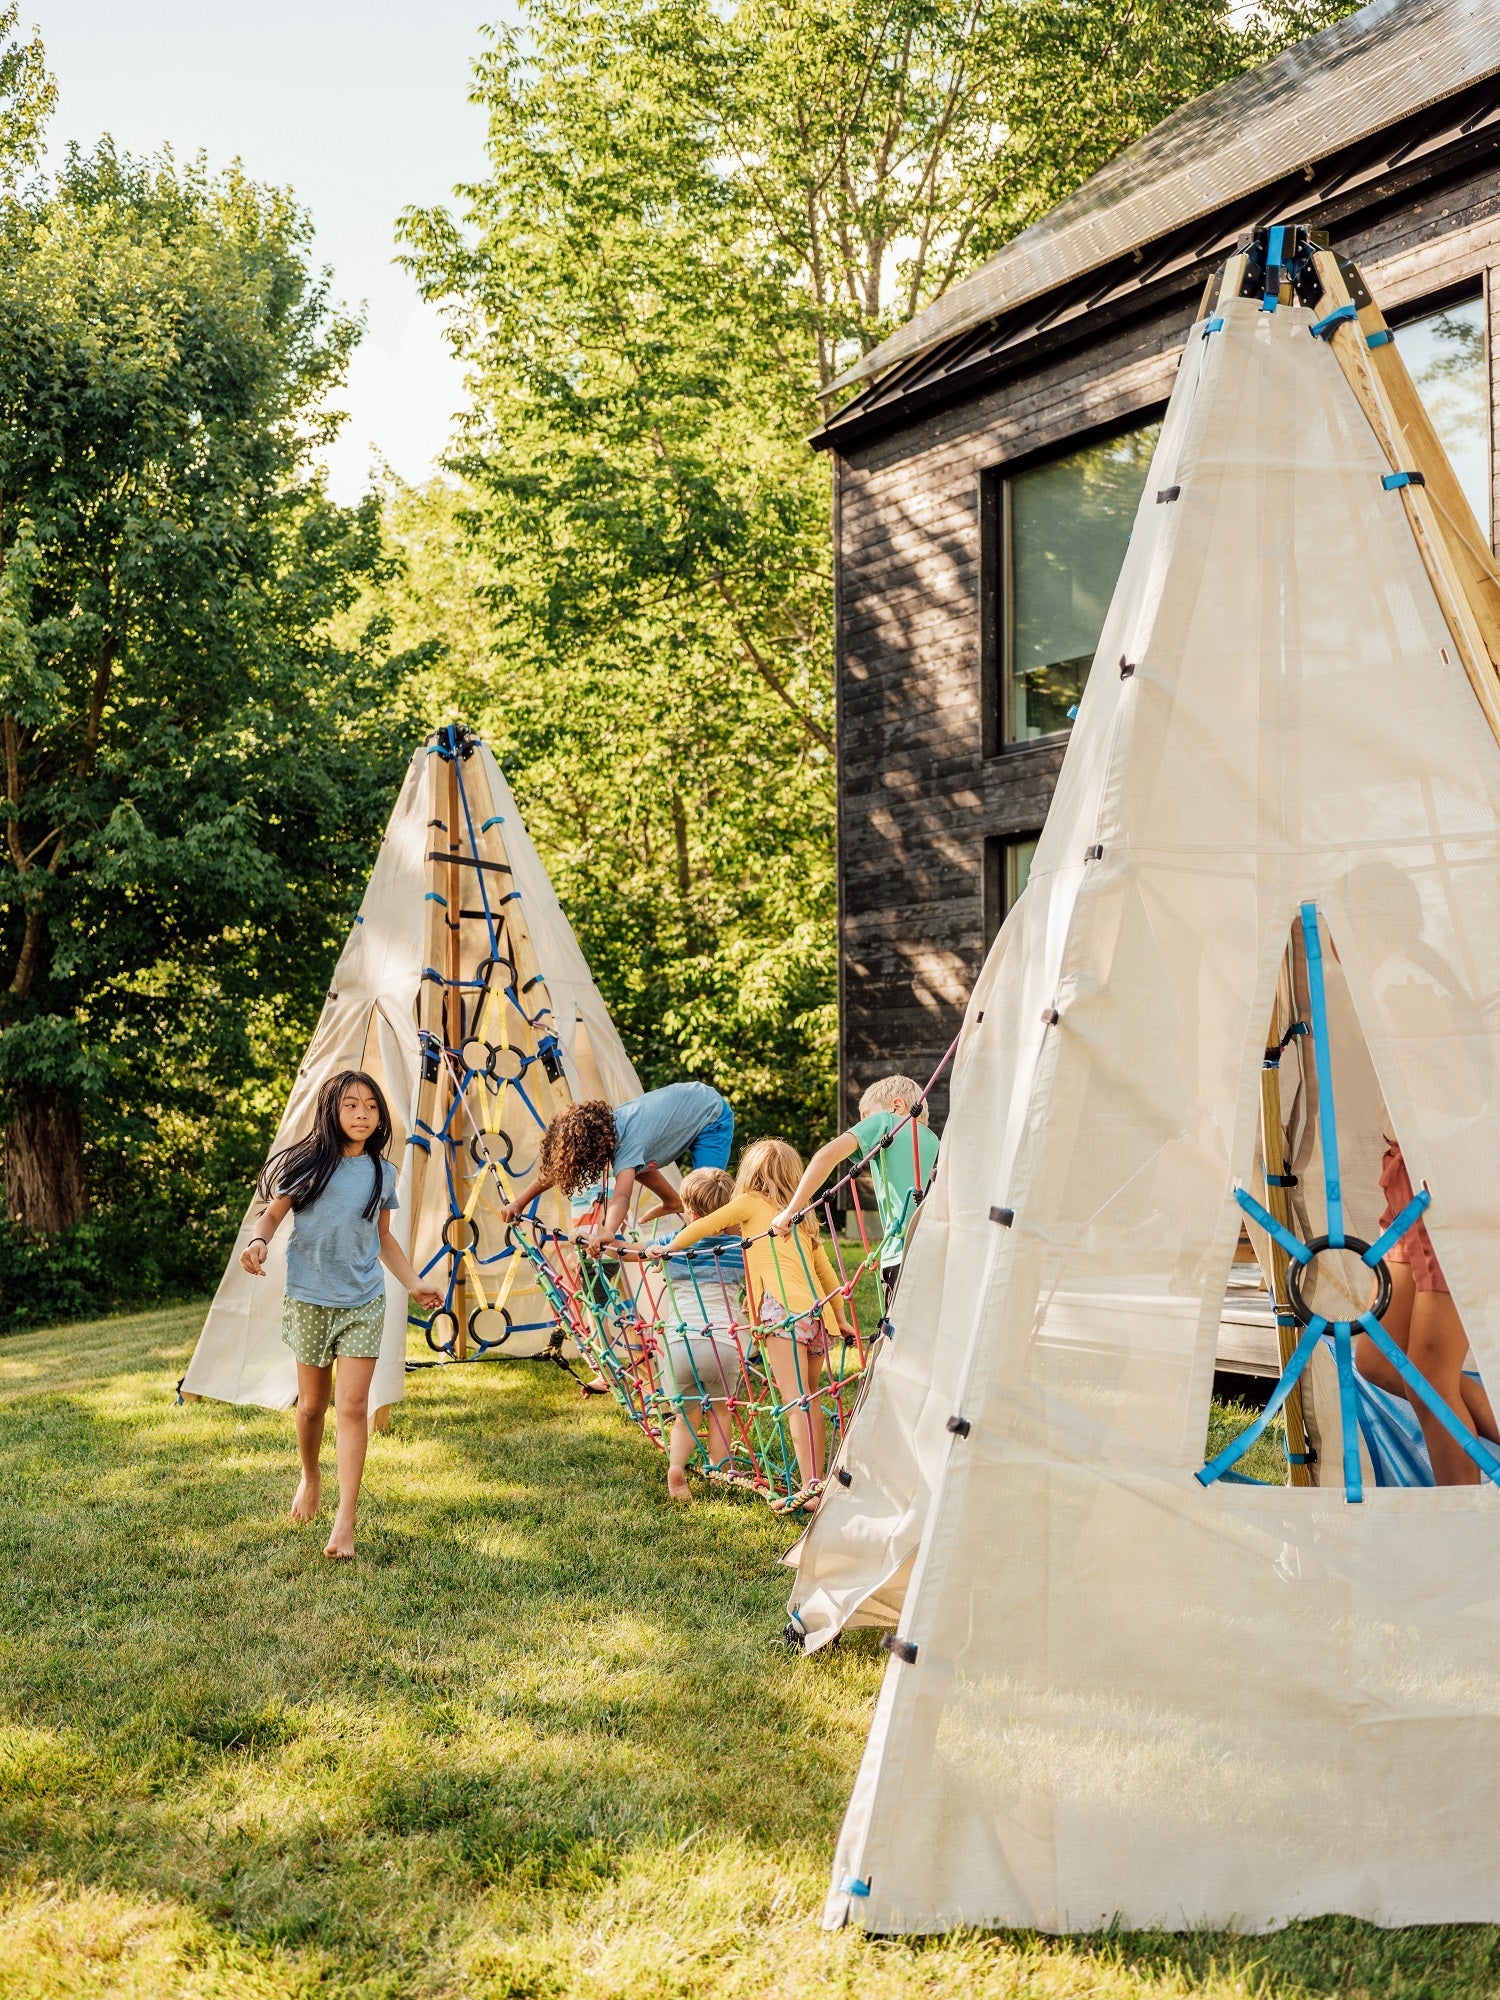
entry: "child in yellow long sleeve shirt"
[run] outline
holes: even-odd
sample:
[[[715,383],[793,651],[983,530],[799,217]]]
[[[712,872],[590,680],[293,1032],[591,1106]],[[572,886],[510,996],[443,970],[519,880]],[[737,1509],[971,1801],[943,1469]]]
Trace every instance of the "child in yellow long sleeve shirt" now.
[[[760,1332],[779,1401],[786,1408],[801,1484],[790,1505],[813,1507],[821,1491],[825,1452],[825,1422],[817,1394],[828,1337],[851,1334],[843,1315],[838,1278],[824,1250],[816,1221],[809,1216],[786,1238],[769,1233],[772,1221],[787,1204],[802,1174],[802,1158],[789,1143],[763,1139],[746,1148],[736,1180],[734,1199],[684,1228],[669,1244],[674,1255],[711,1236],[738,1229],[745,1241],[746,1293]]]

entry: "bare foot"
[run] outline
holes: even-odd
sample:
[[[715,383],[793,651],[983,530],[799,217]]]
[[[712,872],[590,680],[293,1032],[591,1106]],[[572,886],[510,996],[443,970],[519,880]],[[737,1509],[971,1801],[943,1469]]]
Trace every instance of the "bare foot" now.
[[[354,1555],[354,1527],[352,1521],[346,1524],[340,1516],[335,1522],[332,1532],[323,1552],[326,1557],[337,1560],[352,1560]]]
[[[693,1495],[685,1473],[675,1470],[668,1470],[667,1487],[670,1498],[680,1503],[691,1503]]]
[[[305,1474],[300,1481],[291,1506],[290,1514],[293,1521],[302,1524],[308,1523],[315,1519],[319,1509],[321,1496],[321,1480],[316,1475],[310,1480]]]

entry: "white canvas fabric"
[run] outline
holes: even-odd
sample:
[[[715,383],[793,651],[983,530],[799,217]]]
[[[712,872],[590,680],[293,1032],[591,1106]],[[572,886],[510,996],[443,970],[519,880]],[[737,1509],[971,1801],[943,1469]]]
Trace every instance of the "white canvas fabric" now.
[[[1255,1189],[1261,1064],[1279,970],[1302,902],[1317,904],[1331,961],[1330,1032],[1350,1226],[1373,1235],[1383,1123],[1433,1196],[1428,1225],[1483,1374],[1500,1378],[1500,751],[1464,673],[1374,434],[1307,310],[1228,301],[1219,331],[1192,333],[1030,882],[992,951],[965,1018],[941,1163],[909,1252],[880,1364],[802,1553],[792,1605],[816,1648],[846,1624],[898,1614],[910,1661],[892,1657],[838,1848],[827,1918],[890,1933],[959,1926],[1266,1925],[1335,1910],[1390,1924],[1500,1917],[1490,1795],[1500,1736],[1500,1490],[1343,1490],[1199,1485],[1221,1303],[1241,1220],[1235,1184]],[[1316,1164],[1298,1189],[1310,1226],[1324,1220]]]
[[[436,757],[426,746],[414,755],[387,829],[356,921],[336,967],[325,1009],[299,1070],[273,1144],[279,1148],[306,1129],[317,1090],[343,1067],[365,1068],[381,1082],[392,1112],[400,1207],[392,1216],[392,1232],[421,1268],[435,1251],[448,1210],[442,1175],[426,1173],[413,1214],[414,1152],[408,1146],[421,1078],[417,1010],[427,952],[426,860],[433,803],[430,766]],[[550,999],[571,1094],[623,1102],[642,1093],[640,1084],[493,753],[482,743],[476,752],[492,809],[503,821],[505,850]],[[251,1202],[182,1385],[182,1394],[286,1410],[296,1401],[296,1362],[280,1337],[287,1226],[271,1244],[264,1278],[251,1278],[238,1260],[254,1233],[259,1204]],[[388,1275],[385,1332],[370,1398],[371,1416],[404,1396],[407,1295]]]

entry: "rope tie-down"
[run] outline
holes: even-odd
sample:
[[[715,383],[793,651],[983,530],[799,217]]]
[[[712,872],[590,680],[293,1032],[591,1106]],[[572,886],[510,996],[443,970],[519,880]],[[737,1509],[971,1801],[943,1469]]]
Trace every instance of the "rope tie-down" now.
[[[1420,1401],[1487,1478],[1500,1485],[1500,1456],[1464,1426],[1388,1333],[1381,1322],[1389,1306],[1392,1286],[1386,1256],[1420,1220],[1432,1197],[1421,1189],[1371,1244],[1346,1231],[1322,947],[1316,905],[1307,902],[1299,908],[1308,972],[1312,1041],[1318,1084],[1327,1232],[1305,1243],[1242,1187],[1235,1190],[1235,1201],[1287,1255],[1289,1311],[1302,1331],[1267,1404],[1255,1421],[1195,1474],[1205,1487],[1219,1480],[1258,1484],[1231,1470],[1268,1429],[1296,1387],[1324,1336],[1332,1337],[1339,1393],[1346,1502],[1357,1505],[1364,1499],[1359,1447],[1358,1392],[1353,1354],[1354,1332],[1364,1332],[1396,1371],[1412,1399]],[[1353,1316],[1330,1320],[1309,1307],[1306,1294],[1311,1268],[1318,1256],[1331,1251],[1353,1253],[1370,1273],[1376,1294],[1370,1306]],[[1268,1184],[1282,1184],[1281,1178],[1268,1175]]]
[[[861,1306],[860,1281],[873,1277],[887,1233],[863,1208],[857,1178],[881,1150],[912,1144],[914,1184],[923,1186],[917,1117],[958,1046],[955,1040],[907,1116],[797,1216],[822,1220],[835,1284],[819,1285],[809,1232],[796,1225],[785,1238],[769,1231],[732,1242],[723,1237],[674,1255],[667,1240],[660,1262],[642,1255],[651,1238],[604,1242],[592,1253],[578,1232],[553,1231],[530,1213],[511,1229],[567,1334],[608,1388],[621,1412],[659,1448],[666,1449],[671,1428],[681,1418],[692,1433],[691,1463],[717,1483],[757,1492],[779,1511],[792,1512],[816,1497],[822,1478],[807,1479],[803,1462],[810,1437],[816,1463],[830,1464],[850,1420],[878,1344],[892,1332],[877,1297]],[[773,1275],[757,1299],[745,1275],[745,1254],[755,1243],[768,1246]],[[853,1220],[852,1241],[841,1232],[837,1216],[846,1199]],[[811,1300],[797,1309],[781,1303],[788,1296]],[[608,1206],[607,1183],[597,1205]]]

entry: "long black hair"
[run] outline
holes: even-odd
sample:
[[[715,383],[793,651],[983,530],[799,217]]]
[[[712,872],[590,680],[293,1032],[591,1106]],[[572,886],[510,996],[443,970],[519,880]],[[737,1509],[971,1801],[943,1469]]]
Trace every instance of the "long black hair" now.
[[[294,1212],[300,1213],[313,1204],[325,1190],[344,1154],[345,1140],[338,1117],[343,1093],[352,1085],[364,1085],[374,1098],[379,1121],[365,1143],[364,1154],[371,1159],[374,1177],[373,1189],[362,1213],[365,1220],[374,1220],[380,1208],[383,1192],[383,1158],[393,1135],[389,1109],[379,1084],[367,1073],[347,1069],[333,1076],[320,1087],[315,1103],[312,1128],[308,1134],[272,1155],[257,1180],[257,1194],[267,1202],[281,1195],[288,1196]]]

